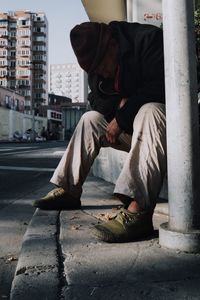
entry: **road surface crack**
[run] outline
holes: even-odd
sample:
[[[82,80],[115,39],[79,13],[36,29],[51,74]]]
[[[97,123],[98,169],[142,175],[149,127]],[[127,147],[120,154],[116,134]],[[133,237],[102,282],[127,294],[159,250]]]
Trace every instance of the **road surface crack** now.
[[[60,212],[57,217],[56,224],[56,245],[58,264],[58,272],[59,284],[58,299],[63,299],[63,297],[62,292],[64,287],[67,286],[67,282],[65,274],[64,265],[65,258],[64,257],[62,250],[62,248],[60,240]]]

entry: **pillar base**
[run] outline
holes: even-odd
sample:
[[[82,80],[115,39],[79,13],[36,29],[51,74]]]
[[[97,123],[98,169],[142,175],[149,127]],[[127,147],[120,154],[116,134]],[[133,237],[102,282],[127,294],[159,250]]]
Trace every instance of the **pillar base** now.
[[[200,252],[200,230],[196,230],[184,233],[185,232],[179,232],[169,229],[168,224],[169,223],[164,223],[160,225],[159,232],[159,244],[163,247],[171,249],[178,250],[191,253],[196,253]]]

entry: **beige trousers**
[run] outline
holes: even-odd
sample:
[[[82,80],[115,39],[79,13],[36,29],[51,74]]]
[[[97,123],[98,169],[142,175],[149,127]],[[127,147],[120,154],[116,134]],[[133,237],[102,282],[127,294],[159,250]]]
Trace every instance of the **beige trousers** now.
[[[149,103],[142,106],[135,118],[133,124],[133,136],[123,133],[119,136],[119,143],[114,147],[128,152],[127,158],[115,186],[114,193],[123,194],[135,199],[141,208],[146,209],[154,209],[158,195],[162,186],[163,179],[166,171],[166,129],[165,108],[164,104],[154,103]],[[51,179],[52,183],[63,188],[76,197],[80,197],[82,192],[82,186],[96,157],[99,152],[101,147],[107,147],[112,145],[107,142],[105,136],[106,128],[108,124],[102,114],[94,111],[91,111],[84,114],[80,120],[65,152]]]

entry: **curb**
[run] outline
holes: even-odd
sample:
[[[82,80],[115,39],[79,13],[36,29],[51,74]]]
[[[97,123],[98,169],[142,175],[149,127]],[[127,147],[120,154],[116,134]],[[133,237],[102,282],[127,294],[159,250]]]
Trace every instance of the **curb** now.
[[[156,214],[168,216],[169,212],[168,206],[168,202],[164,203],[159,203],[156,205],[154,213]]]
[[[42,211],[37,209],[32,218],[23,239],[21,251],[11,289],[10,298],[12,300],[16,300],[27,299],[27,294],[29,300],[42,299],[49,299],[47,300],[59,299],[60,291],[59,264],[59,258],[57,242],[57,236],[59,235],[58,226],[59,212],[55,211],[48,212]]]

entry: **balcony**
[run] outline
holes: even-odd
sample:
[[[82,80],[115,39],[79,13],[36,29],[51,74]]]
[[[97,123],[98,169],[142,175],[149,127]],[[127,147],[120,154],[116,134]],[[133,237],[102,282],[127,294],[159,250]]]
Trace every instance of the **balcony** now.
[[[43,16],[35,16],[34,18],[34,22],[41,23],[42,21],[42,23],[45,21],[45,17]]]
[[[20,39],[22,40],[18,40],[17,43],[17,47],[30,47],[31,46],[31,42],[30,39]]]
[[[41,27],[34,27],[33,31],[34,33],[35,35],[36,33],[36,37],[38,33],[39,34],[43,36],[46,35],[47,32],[45,27],[43,26],[44,27],[39,26]]]
[[[20,33],[16,33],[17,38],[23,37],[21,38],[23,38],[32,36],[31,35],[31,33],[26,32],[28,33],[24,32],[22,33],[18,34]]]
[[[7,57],[8,54],[7,51],[3,50],[4,51],[0,51],[0,57]]]
[[[0,30],[0,37],[5,37],[6,36],[7,38],[8,34],[8,31],[6,30]]]
[[[39,52],[46,52],[47,50],[47,48],[43,45],[37,44],[39,45],[34,45],[33,47],[33,51],[38,53]]]
[[[16,29],[17,23],[15,22],[11,22],[13,23],[9,23],[9,28],[12,29]]]
[[[0,28],[7,28],[8,26],[8,21],[1,20],[0,23]]]
[[[8,61],[6,60],[0,60],[0,67],[3,68],[8,66]]]
[[[31,84],[31,81],[29,80],[17,80],[17,86],[20,87],[25,87],[30,88]]]
[[[8,76],[7,72],[5,72],[5,73],[0,71],[0,78],[4,78]]]
[[[21,28],[27,27],[31,27],[32,24],[30,19],[21,19],[17,20],[17,27],[19,28],[23,27]]]
[[[1,39],[0,42],[0,47],[8,47],[8,41],[4,39]]]

